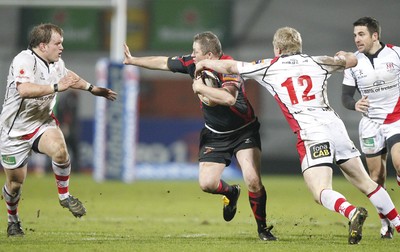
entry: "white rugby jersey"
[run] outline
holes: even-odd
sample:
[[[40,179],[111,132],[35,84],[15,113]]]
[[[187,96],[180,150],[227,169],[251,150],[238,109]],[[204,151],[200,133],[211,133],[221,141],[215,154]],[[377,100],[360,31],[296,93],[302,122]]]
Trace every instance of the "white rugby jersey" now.
[[[344,66],[333,65],[333,58],[325,56],[318,56],[314,57],[304,54],[297,54],[295,55],[277,57],[273,59],[266,59],[258,61],[252,63],[238,62],[237,66],[239,72],[243,78],[247,79],[251,78],[257,81],[262,85],[272,94],[279,105],[290,126],[294,132],[307,128],[329,123],[339,118],[330,106],[327,95],[327,80],[333,71],[344,70]]]
[[[387,45],[378,53],[377,57],[373,58],[373,65],[367,56],[363,53],[355,52],[358,62],[357,66],[345,70],[343,84],[356,87],[362,96],[368,96],[369,104],[368,114],[362,114],[380,124],[386,124],[394,122],[400,119],[400,101],[399,97],[400,69],[400,48],[392,45]]]
[[[0,119],[2,128],[8,133],[10,137],[19,137],[33,132],[45,122],[49,120],[56,101],[56,93],[36,98],[28,98],[22,99],[19,94],[16,88],[16,82],[24,83],[28,82],[43,85],[48,85],[57,83],[67,72],[63,60],[60,59],[59,61],[49,65],[31,50],[29,49],[21,52],[14,58],[10,66],[8,75],[6,92]]]

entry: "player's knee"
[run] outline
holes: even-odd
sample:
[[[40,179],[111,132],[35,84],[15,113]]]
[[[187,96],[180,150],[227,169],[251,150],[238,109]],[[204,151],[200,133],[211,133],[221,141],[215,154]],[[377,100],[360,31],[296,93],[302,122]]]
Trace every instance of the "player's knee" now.
[[[400,158],[396,158],[398,159],[392,159],[393,165],[393,166],[395,169],[398,175],[399,173],[400,175]]]
[[[375,182],[380,185],[382,185],[386,182],[385,181],[386,176],[382,174],[376,173],[371,173],[370,176],[371,179]]]
[[[199,185],[201,189],[203,192],[212,193],[216,191],[218,186],[218,184],[212,183],[209,181],[200,180],[199,183]]]
[[[203,192],[207,192],[210,193],[214,191],[215,191],[215,189],[213,190],[209,185],[205,184],[200,184],[200,187]]]
[[[58,163],[63,163],[68,161],[69,156],[67,148],[65,145],[66,144],[57,144],[55,147],[53,156],[52,157],[53,160]]]
[[[256,192],[260,191],[263,187],[263,184],[262,184],[260,179],[256,178],[250,180],[248,180],[246,184],[247,184],[247,186],[248,190],[252,192]]]
[[[22,186],[23,182],[16,181],[12,181],[8,183],[7,184],[7,190],[10,195],[14,197],[15,196],[19,194],[22,188]]]

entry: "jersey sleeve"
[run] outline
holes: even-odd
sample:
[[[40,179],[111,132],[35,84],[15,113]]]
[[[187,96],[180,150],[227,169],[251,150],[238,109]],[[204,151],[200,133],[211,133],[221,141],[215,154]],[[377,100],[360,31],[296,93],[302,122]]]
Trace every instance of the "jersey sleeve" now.
[[[238,61],[237,64],[237,68],[239,73],[245,80],[248,79],[254,79],[254,76],[259,74],[261,70],[261,72],[265,72],[269,65],[270,67],[271,60],[269,59],[262,59],[264,60],[259,60],[251,62],[244,62]]]
[[[345,69],[345,65],[339,64],[338,65],[337,61],[335,62],[334,58],[329,56],[314,56],[316,57],[312,57],[314,61],[318,63],[320,65],[331,74],[331,73],[335,72],[342,71]],[[345,62],[344,60],[343,62]]]
[[[355,106],[356,102],[354,98],[354,96],[356,89],[355,87],[346,85],[342,85],[342,94],[341,98],[343,106],[348,109],[351,110],[355,110]]]
[[[220,74],[219,78],[220,78],[222,84],[220,85],[223,87],[231,86],[235,86],[238,89],[240,89],[242,81],[240,75],[224,74]]]
[[[386,46],[390,48],[396,52],[396,53],[399,57],[400,59],[400,47],[392,44],[386,44]]]
[[[21,53],[15,57],[12,64],[13,64],[13,74],[15,77],[15,82],[22,83],[31,82],[29,83],[34,83],[35,81],[35,76],[36,62],[34,57],[30,55]]]
[[[346,85],[356,87],[356,82],[353,76],[353,72],[351,68],[347,69],[344,72],[343,85]]]
[[[185,74],[190,74],[192,78],[194,77],[195,65],[193,59],[190,55],[184,55],[186,56],[181,56],[169,57],[167,63],[169,69],[173,72],[177,72]]]

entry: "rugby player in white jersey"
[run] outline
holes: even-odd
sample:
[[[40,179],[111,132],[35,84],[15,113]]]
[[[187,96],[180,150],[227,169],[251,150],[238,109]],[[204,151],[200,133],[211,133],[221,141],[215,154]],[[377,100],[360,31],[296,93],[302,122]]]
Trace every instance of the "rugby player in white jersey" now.
[[[359,124],[359,138],[361,150],[365,155],[370,177],[381,186],[385,188],[386,176],[387,154],[390,153],[397,176],[397,182],[400,186],[400,89],[400,47],[380,42],[381,34],[381,28],[377,20],[371,17],[363,17],[353,23],[354,29],[354,40],[358,50],[355,54],[358,60],[357,66],[346,70],[344,73],[344,78],[342,88],[342,103],[348,109],[357,111],[362,113],[362,118]],[[381,232],[381,238],[392,238],[394,230],[389,221],[379,212],[382,225]],[[362,97],[356,101],[354,95],[357,89]]]
[[[273,43],[275,58],[260,60],[252,63],[229,60],[221,61],[204,60],[196,64],[196,73],[205,68],[211,68],[218,72],[230,74],[240,74],[243,78],[256,80],[271,93],[279,105],[292,130],[298,137],[297,147],[304,179],[316,202],[328,209],[339,213],[349,219],[349,232],[348,243],[353,244],[358,244],[362,237],[362,227],[368,214],[366,209],[362,207],[357,207],[348,202],[342,194],[332,189],[332,169],[335,163],[339,166],[348,180],[370,199],[371,203],[392,221],[397,230],[400,231],[400,219],[393,203],[386,190],[371,179],[364,168],[360,158],[360,154],[349,137],[342,121],[329,105],[327,93],[327,80],[333,72],[357,65],[357,60],[354,54],[341,51],[337,53],[335,57],[323,56],[310,56],[302,53],[302,42],[300,33],[291,27],[285,27],[277,30],[274,36]]]
[[[29,39],[29,48],[20,52],[13,60],[10,66],[3,108],[1,114],[1,136],[0,141],[1,163],[5,171],[6,181],[2,191],[8,213],[8,221],[7,236],[23,236],[24,234],[18,214],[18,204],[21,197],[22,186],[26,177],[28,159],[33,151],[47,155],[52,159],[52,167],[55,175],[60,205],[69,210],[76,218],[85,215],[86,210],[81,201],[69,194],[69,180],[71,169],[71,162],[63,134],[53,113],[53,108],[55,104],[57,93],[73,88],[88,91],[95,96],[102,96],[110,100],[115,100],[117,94],[112,90],[91,85],[72,71],[66,68],[61,57],[63,50],[63,30],[58,26],[51,24],[41,24],[34,27],[31,31]]]

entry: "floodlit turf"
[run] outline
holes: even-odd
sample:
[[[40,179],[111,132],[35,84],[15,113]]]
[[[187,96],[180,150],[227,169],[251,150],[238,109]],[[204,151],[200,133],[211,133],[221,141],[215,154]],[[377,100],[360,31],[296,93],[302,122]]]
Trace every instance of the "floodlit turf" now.
[[[400,235],[396,234],[393,240],[381,240],[379,235],[380,223],[375,210],[366,197],[359,192],[341,177],[334,177],[334,187],[345,195],[352,204],[365,206],[369,211],[369,216],[365,223],[361,245],[347,245],[347,220],[338,214],[327,210],[313,202],[311,195],[307,190],[301,176],[264,176],[263,181],[267,188],[268,196],[268,207],[267,211],[268,223],[276,227],[271,231],[280,239],[275,242],[263,242],[258,239],[255,222],[250,209],[246,191],[243,181],[228,181],[238,183],[242,186],[242,193],[239,199],[237,216],[230,222],[225,222],[222,217],[222,202],[220,196],[202,193],[196,181],[140,181],[130,184],[126,184],[116,181],[101,183],[94,182],[90,176],[73,174],[70,184],[71,193],[82,201],[87,209],[87,215],[80,219],[74,218],[71,213],[59,206],[54,180],[51,175],[40,178],[28,174],[19,210],[26,236],[22,238],[7,238],[6,233],[7,220],[4,199],[0,204],[0,251],[190,251],[340,251],[397,251],[400,246]],[[393,178],[389,178],[388,190],[393,199],[400,199],[400,192]],[[0,183],[4,184],[4,175],[0,175]],[[395,200],[395,204],[400,207],[400,200]]]

